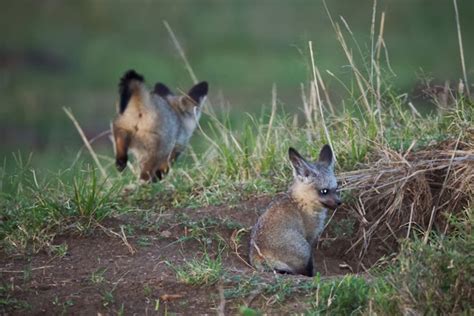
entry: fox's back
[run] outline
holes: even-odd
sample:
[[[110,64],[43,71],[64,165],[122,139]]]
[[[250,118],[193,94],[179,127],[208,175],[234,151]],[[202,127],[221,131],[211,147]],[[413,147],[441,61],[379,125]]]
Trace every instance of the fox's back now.
[[[263,244],[274,243],[283,237],[285,232],[290,232],[301,235],[305,239],[312,244],[321,230],[323,224],[326,216],[326,209],[316,210],[310,212],[306,212],[300,208],[296,202],[288,195],[284,194],[276,199],[260,217],[253,229],[252,236],[257,243]]]
[[[144,81],[144,77],[133,70],[129,70],[121,78],[119,84],[119,100],[117,104],[118,113],[112,125],[117,170],[121,171],[126,167],[128,159],[128,151],[133,152],[140,164],[140,179],[146,181],[156,181],[166,174],[189,140],[196,125],[195,119],[190,122],[195,125],[183,124],[189,121],[183,120],[183,115],[187,114],[187,109],[197,108],[200,112],[200,107],[208,92],[208,82],[201,82],[192,87],[187,96],[175,96],[163,83],[156,83],[153,90],[148,90]]]
[[[133,135],[130,145],[130,149],[139,155],[151,153],[166,155],[170,153],[174,146],[173,140],[177,138],[179,123],[178,118],[176,114],[165,101],[160,97],[143,90],[140,94],[135,95],[131,98],[127,107],[123,113],[115,119],[114,124],[120,128],[125,129]]]

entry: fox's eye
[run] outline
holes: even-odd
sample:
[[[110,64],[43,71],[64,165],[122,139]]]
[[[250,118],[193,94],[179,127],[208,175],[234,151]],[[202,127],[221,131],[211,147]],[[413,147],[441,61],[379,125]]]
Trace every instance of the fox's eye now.
[[[321,195],[327,195],[329,192],[329,190],[327,189],[322,189],[319,191]]]

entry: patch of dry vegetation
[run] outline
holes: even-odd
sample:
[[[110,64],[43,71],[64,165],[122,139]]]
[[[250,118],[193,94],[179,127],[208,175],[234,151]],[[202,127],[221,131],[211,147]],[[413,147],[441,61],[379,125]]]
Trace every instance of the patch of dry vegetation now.
[[[355,197],[348,207],[359,221],[358,230],[355,237],[355,241],[349,251],[353,248],[357,248],[361,259],[367,251],[369,247],[378,246],[382,243],[389,246],[387,253],[396,252],[398,247],[398,241],[416,235],[423,234],[425,243],[433,228],[438,232],[446,234],[451,230],[450,218],[458,216],[467,205],[474,193],[474,130],[468,130],[462,142],[461,139],[446,141],[415,151],[410,148],[404,152],[398,152],[389,148],[378,148],[370,155],[369,162],[359,166],[357,170],[343,173],[339,176],[343,184],[343,190],[350,191],[350,195]]]

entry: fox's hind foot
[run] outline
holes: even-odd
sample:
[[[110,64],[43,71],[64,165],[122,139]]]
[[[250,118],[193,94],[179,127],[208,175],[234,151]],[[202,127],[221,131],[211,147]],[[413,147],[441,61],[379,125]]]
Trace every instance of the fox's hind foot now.
[[[292,271],[283,269],[274,269],[274,272],[281,274],[293,275],[294,273]]]
[[[300,271],[297,273],[295,273],[292,269],[284,268],[274,268],[274,271],[280,274],[286,274],[290,275],[301,274],[309,277],[313,277],[314,275],[313,269],[314,271],[314,269],[312,260],[309,260],[309,261],[305,268],[305,271]]]

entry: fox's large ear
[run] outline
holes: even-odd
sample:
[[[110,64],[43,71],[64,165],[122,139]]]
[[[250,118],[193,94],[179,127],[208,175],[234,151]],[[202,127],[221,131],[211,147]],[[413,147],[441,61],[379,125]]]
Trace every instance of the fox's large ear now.
[[[290,147],[288,152],[290,161],[293,167],[295,177],[296,176],[298,176],[306,178],[310,175],[310,170],[311,168],[309,164],[294,148]]]
[[[323,163],[324,164],[330,168],[334,168],[334,159],[332,150],[330,146],[326,144],[322,148],[319,155],[319,162]]]
[[[207,95],[208,93],[208,84],[205,80],[193,86],[189,91],[187,95],[190,99],[191,98],[194,103],[199,106]]]
[[[163,98],[165,98],[173,94],[171,91],[165,84],[159,82],[155,84],[153,92]]]

